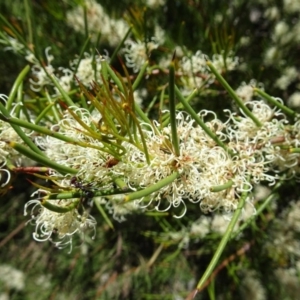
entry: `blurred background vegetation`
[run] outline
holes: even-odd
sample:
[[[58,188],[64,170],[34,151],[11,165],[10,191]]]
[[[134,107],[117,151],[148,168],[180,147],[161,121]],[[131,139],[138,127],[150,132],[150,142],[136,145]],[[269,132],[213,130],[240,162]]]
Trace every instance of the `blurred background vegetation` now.
[[[104,220],[97,216],[98,225],[95,241],[87,237],[84,243],[74,241],[73,251],[69,254],[67,249],[58,250],[50,242],[38,243],[31,238],[33,229],[23,211],[25,205],[34,189],[27,180],[29,176],[20,174],[15,176],[10,190],[0,195],[0,299],[177,299],[188,299],[211,258],[226,227],[226,220],[221,222],[222,231],[215,229],[218,213],[202,216],[198,207],[191,207],[183,218],[175,219],[171,214],[164,217],[154,217],[149,213],[127,215],[123,223],[114,221],[115,230],[110,229]],[[300,44],[297,35],[300,22],[300,1],[261,1],[257,0],[223,1],[178,0],[152,1],[119,1],[97,0],[111,18],[122,19],[133,25],[133,31],[136,39],[149,40],[153,34],[155,26],[159,25],[165,34],[165,43],[152,53],[150,60],[157,61],[168,54],[172,54],[179,45],[188,55],[199,50],[211,57],[216,54],[231,52],[240,59],[239,68],[224,75],[233,88],[237,89],[244,82],[249,83],[251,79],[261,82],[267,92],[289,104],[291,96],[299,90],[299,54]],[[231,241],[223,254],[218,268],[205,288],[194,299],[299,299],[300,291],[300,242],[300,220],[299,185],[294,179],[279,189],[277,203],[272,203],[241,233]],[[43,60],[45,48],[51,46],[51,53],[55,58],[52,65],[66,67],[80,52],[86,40],[86,34],[77,32],[66,23],[66,14],[84,1],[42,1],[0,0],[0,14],[23,35],[25,41],[29,41],[28,20],[33,26],[32,38],[35,54]],[[27,63],[23,55],[6,49],[6,45],[1,45],[0,93],[8,94],[17,76]],[[209,109],[218,112],[231,105],[229,97],[224,93],[219,85],[215,84],[211,89],[204,92],[193,104],[197,109]],[[142,84],[149,90],[144,103],[145,108],[158,92],[158,87],[169,79],[161,74],[151,77]],[[106,39],[90,42],[89,49],[111,53],[115,50]],[[207,233],[198,235],[192,228],[203,217],[207,218]],[[280,84],[279,79],[285,76],[288,68],[294,68],[297,74],[286,83]],[[293,35],[285,40],[276,33],[280,22],[284,22],[289,30],[282,36]],[[1,34],[12,34],[2,18],[0,25]],[[113,63],[113,67],[122,72],[120,63],[117,58]],[[290,222],[294,213],[297,224]],[[259,205],[258,195],[254,204]],[[273,56],[267,55],[273,48]]]

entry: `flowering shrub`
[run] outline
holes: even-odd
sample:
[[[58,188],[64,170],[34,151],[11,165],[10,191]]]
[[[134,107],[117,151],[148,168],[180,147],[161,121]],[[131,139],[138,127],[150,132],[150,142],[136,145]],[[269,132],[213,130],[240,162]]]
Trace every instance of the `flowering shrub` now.
[[[249,38],[240,33],[238,45],[232,44],[233,35],[227,34],[225,27],[216,34],[207,26],[205,37],[215,39],[212,44],[213,51],[209,51],[206,43],[203,48],[192,49],[172,38],[172,34],[158,24],[159,9],[171,9],[165,1],[140,1],[125,14],[110,11],[96,1],[88,0],[82,3],[54,4],[45,10],[59,21],[64,20],[66,30],[81,38],[82,45],[78,47],[74,40],[72,51],[64,48],[59,40],[52,45],[37,42],[20,34],[16,25],[7,16],[1,16],[0,40],[4,53],[20,57],[26,64],[11,84],[11,90],[0,95],[0,171],[1,195],[5,195],[18,181],[17,176],[24,174],[34,188],[31,198],[26,199],[24,213],[33,229],[33,240],[40,242],[50,241],[57,248],[68,248],[71,255],[81,245],[81,256],[86,255],[92,246],[109,241],[105,234],[117,228],[121,232],[115,244],[115,258],[120,256],[124,235],[139,232],[159,245],[146,265],[148,269],[164,249],[175,247],[176,251],[166,256],[161,263],[200,246],[202,256],[210,253],[211,262],[201,269],[202,276],[197,286],[195,280],[182,289],[187,299],[206,288],[221,269],[254,246],[254,242],[261,244],[262,255],[275,261],[295,261],[288,276],[281,265],[277,265],[274,277],[279,282],[284,275],[294,281],[299,270],[299,254],[295,237],[299,229],[297,217],[298,199],[279,205],[278,193],[298,181],[300,147],[298,103],[298,92],[292,87],[299,79],[298,69],[285,58],[287,49],[293,49],[297,40],[297,25],[281,20],[281,13],[276,6],[257,10],[256,5],[264,8],[264,3],[250,1],[249,20],[256,25],[261,17],[270,25],[271,43],[260,53],[265,69],[278,74],[270,86],[248,76],[256,67],[247,55],[243,56],[243,47],[249,45]],[[266,299],[267,291],[259,279],[260,271],[240,265],[241,283],[239,291],[245,298],[250,285],[255,286],[260,299]],[[103,287],[109,280],[111,269],[101,273],[101,285],[110,296],[106,299],[119,298],[116,289]],[[238,243],[240,248],[216,268],[218,260],[232,241]],[[229,21],[238,4],[233,4],[222,14],[216,13],[210,17],[219,25],[227,15]],[[263,243],[259,240],[268,225],[265,219],[280,219],[267,229],[273,240]],[[283,9],[287,15],[298,14],[297,8],[283,0]],[[279,249],[281,244],[285,244],[277,254],[279,259],[269,258],[275,244]],[[258,240],[247,238],[248,229],[256,230]],[[103,246],[102,256],[108,255],[108,247]],[[59,51],[71,51],[66,59]],[[27,19],[28,32],[35,32]],[[277,227],[281,227],[279,235],[273,235]],[[123,271],[130,266],[135,264],[129,260]],[[185,7],[199,5],[193,1]],[[72,41],[73,37],[66,34],[65,39]],[[123,297],[129,297],[129,291],[124,292]],[[289,279],[284,279],[282,283],[288,285]],[[156,16],[147,20],[147,14]]]

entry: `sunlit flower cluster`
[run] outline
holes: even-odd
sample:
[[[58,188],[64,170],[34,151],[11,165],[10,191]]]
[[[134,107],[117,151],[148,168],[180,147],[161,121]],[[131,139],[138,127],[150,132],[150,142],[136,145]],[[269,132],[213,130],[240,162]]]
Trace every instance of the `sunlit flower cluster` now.
[[[180,154],[176,157],[171,142],[171,130],[169,126],[159,130],[159,124],[155,122],[151,125],[143,125],[143,133],[151,163],[147,163],[145,152],[135,144],[124,141],[122,145],[127,151],[113,165],[108,164],[114,158],[109,154],[101,150],[104,146],[100,140],[90,137],[84,133],[84,127],[74,118],[76,114],[86,126],[91,127],[96,124],[101,118],[96,109],[91,115],[86,109],[72,108],[73,114],[67,111],[59,124],[55,125],[52,129],[77,141],[87,143],[88,147],[82,147],[76,143],[67,143],[49,136],[41,146],[50,159],[58,163],[78,170],[78,175],[84,183],[90,182],[94,188],[112,190],[114,186],[113,178],[122,178],[129,190],[133,191],[149,187],[177,171],[180,175],[173,182],[148,196],[135,201],[133,207],[131,202],[125,204],[122,196],[112,196],[108,201],[103,199],[104,203],[111,202],[109,209],[118,219],[123,213],[127,214],[136,208],[143,209],[155,209],[159,211],[165,211],[172,208],[176,210],[175,216],[180,217],[186,213],[186,201],[199,204],[203,212],[209,212],[220,209],[226,212],[230,212],[236,209],[241,192],[246,191],[250,192],[255,184],[266,181],[273,185],[277,179],[276,171],[289,170],[290,174],[298,172],[297,165],[299,154],[280,149],[276,145],[279,141],[283,141],[285,146],[298,146],[294,141],[295,132],[286,130],[287,121],[281,111],[270,107],[262,101],[257,101],[248,102],[249,109],[263,125],[258,127],[246,115],[227,112],[230,118],[225,122],[220,121],[213,112],[202,111],[198,114],[203,120],[211,119],[205,123],[216,135],[220,140],[227,143],[230,153],[225,149],[217,145],[191,117],[181,112],[177,112],[177,131],[180,141]],[[66,176],[60,183],[63,187],[70,187],[70,176]],[[229,186],[219,191],[214,191],[214,187],[225,185],[231,182]]]
[[[297,197],[300,172],[300,80],[298,51],[300,40],[300,0],[265,1],[260,0],[220,2],[216,5],[194,1],[138,0],[112,3],[98,0],[53,1],[25,1],[25,6],[5,3],[0,18],[0,47],[3,53],[3,78],[1,86],[7,97],[0,94],[0,198],[4,199],[2,210],[8,235],[0,241],[8,250],[5,259],[20,255],[14,265],[0,263],[0,300],[17,297],[74,299],[88,297],[129,298],[137,285],[143,290],[134,294],[154,296],[152,287],[143,288],[145,273],[162,274],[157,280],[156,295],[166,293],[175,299],[201,297],[203,291],[212,299],[242,298],[246,300],[297,299],[300,293],[300,201]],[[24,223],[32,241],[22,254],[12,239],[20,236]],[[58,277],[65,268],[72,270],[63,281]],[[54,261],[51,257],[55,253],[67,257]],[[21,216],[14,211],[20,204],[23,208]],[[75,287],[76,282],[85,276],[85,283]],[[223,284],[234,280],[229,289]],[[269,262],[270,273],[262,262]],[[93,266],[93,270],[84,270],[86,265]],[[86,296],[89,285],[94,287]]]

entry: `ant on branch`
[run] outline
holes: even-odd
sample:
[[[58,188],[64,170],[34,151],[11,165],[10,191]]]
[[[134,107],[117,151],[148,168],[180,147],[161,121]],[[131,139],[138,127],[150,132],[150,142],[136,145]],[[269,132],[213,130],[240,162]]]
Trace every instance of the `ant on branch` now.
[[[85,201],[86,200],[92,199],[94,197],[94,193],[91,189],[91,184],[84,184],[80,181],[78,177],[75,176],[70,179],[70,184],[76,188],[78,188],[82,193],[81,202]]]

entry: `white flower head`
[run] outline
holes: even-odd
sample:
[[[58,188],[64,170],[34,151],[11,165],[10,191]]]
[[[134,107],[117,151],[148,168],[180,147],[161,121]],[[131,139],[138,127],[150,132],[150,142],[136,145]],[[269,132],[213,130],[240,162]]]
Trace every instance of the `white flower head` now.
[[[101,38],[110,45],[114,47],[119,44],[124,37],[129,27],[125,21],[121,19],[113,19],[105,12],[103,8],[100,4],[93,0],[85,0],[84,5],[86,9],[88,26],[89,32],[93,41],[96,41],[97,37],[101,32]],[[74,29],[74,30],[83,34],[85,33],[85,29],[84,12],[83,6],[79,5],[72,10],[67,12],[66,18],[67,20],[67,24]]]
[[[288,102],[289,106],[296,108],[297,106],[299,109],[300,105],[300,92],[298,91],[294,93],[288,98]]]
[[[85,51],[83,59],[82,57],[80,62],[78,58],[77,58],[73,60],[70,64],[71,68],[74,72],[78,64],[78,67],[75,74],[78,80],[84,85],[88,87],[95,81],[99,83],[102,83],[101,74],[100,72],[101,68],[101,60],[106,58],[103,56],[96,56],[94,57],[90,54],[86,52]]]
[[[156,9],[160,7],[161,6],[165,5],[166,0],[145,0],[145,4],[148,5],[146,6],[152,9]]]
[[[188,74],[190,75],[200,73],[206,73],[207,70],[205,56],[199,49],[195,54],[190,57],[186,56],[184,56],[181,60],[180,64],[180,68],[184,74]]]
[[[34,64],[31,69],[33,76],[33,80],[31,77],[30,80],[30,86],[33,91],[38,92],[45,86],[48,85],[54,85],[49,77],[50,76],[54,76],[55,74],[55,70],[51,63],[53,61],[54,57],[54,56],[50,54],[51,47],[47,47],[45,50],[45,54],[47,63],[43,67],[40,62],[34,58],[32,58],[30,55],[30,59],[33,59]]]
[[[282,46],[283,45],[285,45],[289,43],[293,40],[294,36],[294,34],[287,23],[283,21],[281,21],[277,23],[274,29],[273,38],[274,42],[275,42]]]
[[[250,300],[254,300],[252,299],[259,300],[263,300],[267,299],[266,292],[266,291],[262,283],[254,270],[246,270],[244,277],[241,282],[241,290],[243,299]]]
[[[225,58],[223,53],[219,54],[214,54],[212,58],[212,63],[219,73],[221,73],[225,70],[231,71],[236,69],[238,67],[239,61],[239,59],[236,55],[235,57],[231,51]]]
[[[69,92],[71,89],[71,87],[74,82],[74,76],[73,72],[69,69],[67,68],[59,67],[60,75],[57,75],[57,78],[60,85],[64,91]],[[60,93],[56,86],[54,88],[56,92],[56,95],[60,95]]]
[[[3,44],[7,46],[2,50],[7,51],[11,51],[16,54],[18,54],[22,53],[24,49],[24,45],[22,44],[16,39],[6,34],[2,36],[5,38],[0,39],[0,44]]]
[[[73,207],[76,199],[68,199],[66,200],[47,200],[50,204],[60,208],[70,208],[70,210],[62,213],[51,210],[42,205],[40,200],[30,200],[25,206],[25,216],[27,213],[27,209],[30,205],[34,205],[31,211],[31,221],[35,226],[35,231],[33,234],[33,238],[37,241],[41,242],[49,240],[55,243],[56,247],[62,248],[69,245],[72,250],[72,238],[75,233],[84,234],[89,229],[95,232],[96,222],[94,218],[85,210],[81,214],[76,207]]]
[[[190,234],[193,236],[201,238],[205,237],[210,231],[210,224],[211,218],[206,216],[201,216],[197,221],[193,222],[190,230]]]
[[[282,53],[280,50],[280,48],[275,46],[271,46],[271,47],[267,49],[264,55],[264,62],[268,67],[276,62],[278,63],[278,60],[281,59]]]
[[[299,13],[300,11],[300,4],[299,0],[284,0],[283,3],[283,7],[285,11],[286,12],[290,14],[297,13]]]
[[[278,20],[280,17],[280,11],[277,6],[272,6],[268,8],[267,8],[264,13],[264,15],[267,19],[272,20]]]
[[[5,264],[1,264],[0,267],[0,281],[4,286],[7,289],[16,289],[14,290],[20,291],[24,290],[25,286],[25,274],[21,271],[9,265]]]
[[[280,89],[282,90],[286,90],[286,89],[292,82],[296,80],[299,76],[297,69],[294,67],[288,67],[286,68],[285,68],[281,77],[276,80],[275,85],[276,86]]]
[[[255,79],[253,79],[247,84],[246,82],[242,82],[242,84],[237,88],[236,93],[239,97],[240,98],[245,102],[251,101],[254,95],[254,87],[259,86],[257,87],[263,88],[262,84],[257,82]]]
[[[158,47],[158,43],[153,38],[152,40],[146,43],[146,44],[140,41],[134,42],[136,41],[130,40],[125,41],[125,46],[124,50],[126,62],[126,66],[133,69],[134,72],[137,73],[145,63],[147,61],[148,57],[152,51]]]

